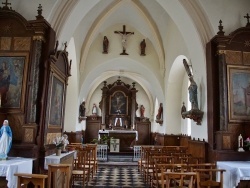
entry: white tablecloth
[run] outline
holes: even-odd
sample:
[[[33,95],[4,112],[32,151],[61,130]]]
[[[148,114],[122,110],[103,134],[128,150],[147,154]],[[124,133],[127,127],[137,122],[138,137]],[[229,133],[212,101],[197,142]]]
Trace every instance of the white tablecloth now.
[[[76,157],[76,153],[77,155],[76,151],[72,151],[65,153],[61,153],[61,155],[60,156],[56,156],[56,154],[55,154],[48,156],[45,157],[44,165],[44,169],[48,170],[46,169],[48,169],[48,164],[60,164],[60,163],[63,158],[68,156],[69,155],[73,154],[75,159]]]
[[[135,133],[136,135],[136,141],[138,141],[138,131],[126,130],[106,130],[102,131],[104,130],[99,130],[98,139],[100,139],[100,134],[104,134],[115,133],[120,133],[125,134],[123,133],[127,134],[126,133],[128,134],[131,133]]]
[[[250,180],[250,161],[218,161],[217,163],[217,167],[220,169],[224,169],[227,171],[223,173],[223,179],[224,177],[223,186],[225,188],[233,188],[237,186],[239,184],[240,180]]]
[[[33,159],[29,158],[13,157],[9,157],[8,160],[0,160],[0,176],[6,177],[7,182],[8,180],[7,186],[10,188],[16,188],[17,186],[17,177],[13,175],[16,173],[32,173],[33,163]]]

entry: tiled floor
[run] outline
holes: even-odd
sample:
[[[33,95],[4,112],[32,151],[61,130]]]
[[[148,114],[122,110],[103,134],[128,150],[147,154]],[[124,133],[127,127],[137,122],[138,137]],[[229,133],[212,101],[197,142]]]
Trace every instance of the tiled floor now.
[[[139,174],[137,166],[127,166],[123,165],[115,166],[100,165],[98,168],[98,172],[94,178],[88,182],[88,186],[85,187],[90,188],[149,188],[145,184],[141,175]],[[78,188],[82,187],[79,182],[79,184],[74,188]]]

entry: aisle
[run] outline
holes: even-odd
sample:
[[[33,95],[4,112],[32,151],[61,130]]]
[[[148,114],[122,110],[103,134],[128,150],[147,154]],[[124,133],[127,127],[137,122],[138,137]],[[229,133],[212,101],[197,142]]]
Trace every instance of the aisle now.
[[[147,187],[144,182],[142,176],[139,174],[137,166],[113,165],[101,165],[98,167],[98,171],[95,177],[89,181],[87,188],[138,188],[147,188]],[[74,187],[77,188],[83,187],[79,184],[80,185],[76,186]]]

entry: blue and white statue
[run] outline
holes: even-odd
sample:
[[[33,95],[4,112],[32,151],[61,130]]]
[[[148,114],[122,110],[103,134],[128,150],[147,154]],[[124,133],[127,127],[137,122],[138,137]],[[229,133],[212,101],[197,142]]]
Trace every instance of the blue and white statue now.
[[[9,152],[11,148],[12,144],[12,132],[10,127],[9,124],[8,120],[4,120],[3,124],[0,130],[0,160],[6,160],[8,156],[7,155]]]

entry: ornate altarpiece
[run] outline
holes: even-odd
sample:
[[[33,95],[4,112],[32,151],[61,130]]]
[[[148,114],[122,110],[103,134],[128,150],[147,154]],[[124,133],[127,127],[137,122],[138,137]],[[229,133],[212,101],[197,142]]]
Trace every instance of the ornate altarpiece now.
[[[136,94],[138,91],[135,87],[135,83],[132,83],[132,86],[123,82],[119,76],[118,80],[111,84],[109,84],[105,81],[103,82],[104,86],[102,88],[102,97],[99,106],[102,112],[101,116],[88,116],[87,119],[85,135],[86,140],[85,141],[86,143],[90,142],[94,139],[97,139],[99,129],[112,130],[110,129],[116,130],[120,130],[124,131],[129,130],[134,130],[138,131],[138,141],[136,141],[136,145],[137,144],[145,145],[150,144],[151,124],[148,118],[136,117],[136,110],[138,109],[138,105],[136,101]],[[128,143],[124,143],[124,145],[130,145],[131,143],[127,139]],[[120,142],[123,143],[124,139]],[[122,151],[122,145],[121,148]]]
[[[135,113],[138,108],[138,105],[136,101],[136,93],[138,92],[135,87],[135,83],[134,82],[132,86],[123,82],[122,82],[119,77],[118,80],[112,84],[107,85],[106,80],[102,89],[102,99],[100,103],[100,107],[102,112],[102,127],[105,129],[134,129],[135,127]]]
[[[223,30],[222,22],[220,20],[219,31],[217,34],[207,45],[207,85],[208,91],[207,95],[208,113],[207,117],[208,123],[208,137],[210,161],[223,160],[249,160],[247,152],[237,152],[238,146],[238,137],[241,133],[244,139],[250,135],[250,125],[248,101],[248,97],[245,92],[249,83],[250,73],[250,28],[249,17],[247,14],[247,25],[238,29],[226,36]]]
[[[0,107],[0,120],[2,123],[4,119],[8,119],[12,130],[13,138],[13,145],[8,156],[29,157],[34,158],[34,173],[38,173],[43,170],[44,156],[49,155],[54,152],[55,146],[51,144],[51,139],[62,134],[64,125],[63,124],[67,81],[70,74],[70,65],[67,58],[66,45],[64,51],[58,51],[55,39],[55,33],[48,22],[43,18],[41,4],[38,8],[38,14],[35,20],[28,21],[18,13],[8,7],[8,4],[0,8],[0,66],[8,70],[10,79],[7,83],[2,80],[0,82],[4,89],[0,90],[2,103]]]

